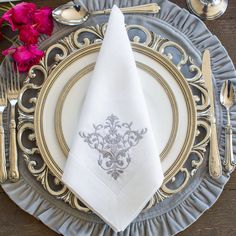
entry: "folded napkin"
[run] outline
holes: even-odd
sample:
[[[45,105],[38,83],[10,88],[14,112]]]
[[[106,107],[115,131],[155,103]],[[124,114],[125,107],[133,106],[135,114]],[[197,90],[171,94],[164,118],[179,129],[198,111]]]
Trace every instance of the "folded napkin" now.
[[[124,23],[124,16],[115,5],[112,10],[101,49],[98,56],[94,71],[90,79],[90,83],[88,89],[81,112],[76,133],[74,139],[64,171],[62,179],[65,184],[74,192],[79,199],[99,216],[116,231],[123,231],[130,223],[138,215],[161,185],[163,181],[163,175],[159,155],[151,125],[134,57]]]

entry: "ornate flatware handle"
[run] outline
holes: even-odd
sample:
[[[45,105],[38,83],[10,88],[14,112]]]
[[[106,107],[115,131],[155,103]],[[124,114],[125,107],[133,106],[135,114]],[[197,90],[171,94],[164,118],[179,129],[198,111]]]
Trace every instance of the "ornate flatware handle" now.
[[[209,173],[211,177],[217,179],[221,177],[222,175],[222,168],[221,161],[219,153],[217,137],[216,127],[216,123],[214,122],[212,122],[211,127],[210,148],[209,159]]]
[[[160,7],[159,5],[155,3],[150,3],[152,4],[147,4],[130,7],[122,8],[119,9],[123,12],[121,13],[144,13],[142,14],[149,13],[158,13],[160,11]],[[91,13],[92,15],[103,14],[109,14],[111,13],[111,9],[104,9],[106,10],[95,11]]]
[[[225,168],[228,172],[232,172],[235,168],[235,164],[233,154],[232,137],[232,126],[230,125],[226,125],[225,132],[225,146],[226,144],[225,151],[225,157],[224,164]]]
[[[18,161],[18,156],[16,142],[16,123],[14,118],[12,116],[11,118],[10,125],[9,130],[10,128],[10,138],[9,155],[10,168],[9,171],[9,180],[12,182],[17,182],[19,179]]]
[[[4,130],[3,126],[0,126],[0,183],[4,183],[7,179],[6,160],[5,155],[5,139]]]

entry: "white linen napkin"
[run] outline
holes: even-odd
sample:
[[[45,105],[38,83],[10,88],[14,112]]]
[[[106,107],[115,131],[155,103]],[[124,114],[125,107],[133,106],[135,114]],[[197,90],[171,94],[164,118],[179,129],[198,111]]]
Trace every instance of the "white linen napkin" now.
[[[124,16],[115,5],[112,10],[101,49],[99,53],[95,67],[84,102],[79,120],[77,129],[65,168],[62,180],[76,195],[79,199],[99,216],[116,231],[123,231],[140,212],[163,182],[163,174],[159,157],[159,152],[157,148],[148,113],[139,77],[131,47],[124,23]]]

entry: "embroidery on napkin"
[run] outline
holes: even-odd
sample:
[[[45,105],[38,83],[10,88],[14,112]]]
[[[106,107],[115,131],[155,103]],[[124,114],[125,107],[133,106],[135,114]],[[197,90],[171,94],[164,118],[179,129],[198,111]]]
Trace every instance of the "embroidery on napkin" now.
[[[132,147],[136,146],[143,137],[147,131],[147,127],[140,130],[133,130],[132,128],[133,122],[127,123],[121,123],[118,117],[112,114],[105,119],[105,124],[99,124],[97,125],[93,124],[94,132],[91,133],[79,132],[80,137],[84,139],[84,142],[88,143],[90,148],[95,149],[99,152],[98,161],[98,165],[103,169],[115,180],[120,176],[129,165],[131,161],[131,157],[129,151]]]

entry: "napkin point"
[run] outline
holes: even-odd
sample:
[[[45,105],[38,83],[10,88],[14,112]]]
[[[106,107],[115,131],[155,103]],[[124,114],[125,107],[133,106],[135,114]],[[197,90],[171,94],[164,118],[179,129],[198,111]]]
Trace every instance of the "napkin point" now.
[[[124,18],[124,15],[118,6],[116,4],[114,5],[113,5],[111,13],[111,17],[114,13],[114,15],[117,14],[118,14]]]

